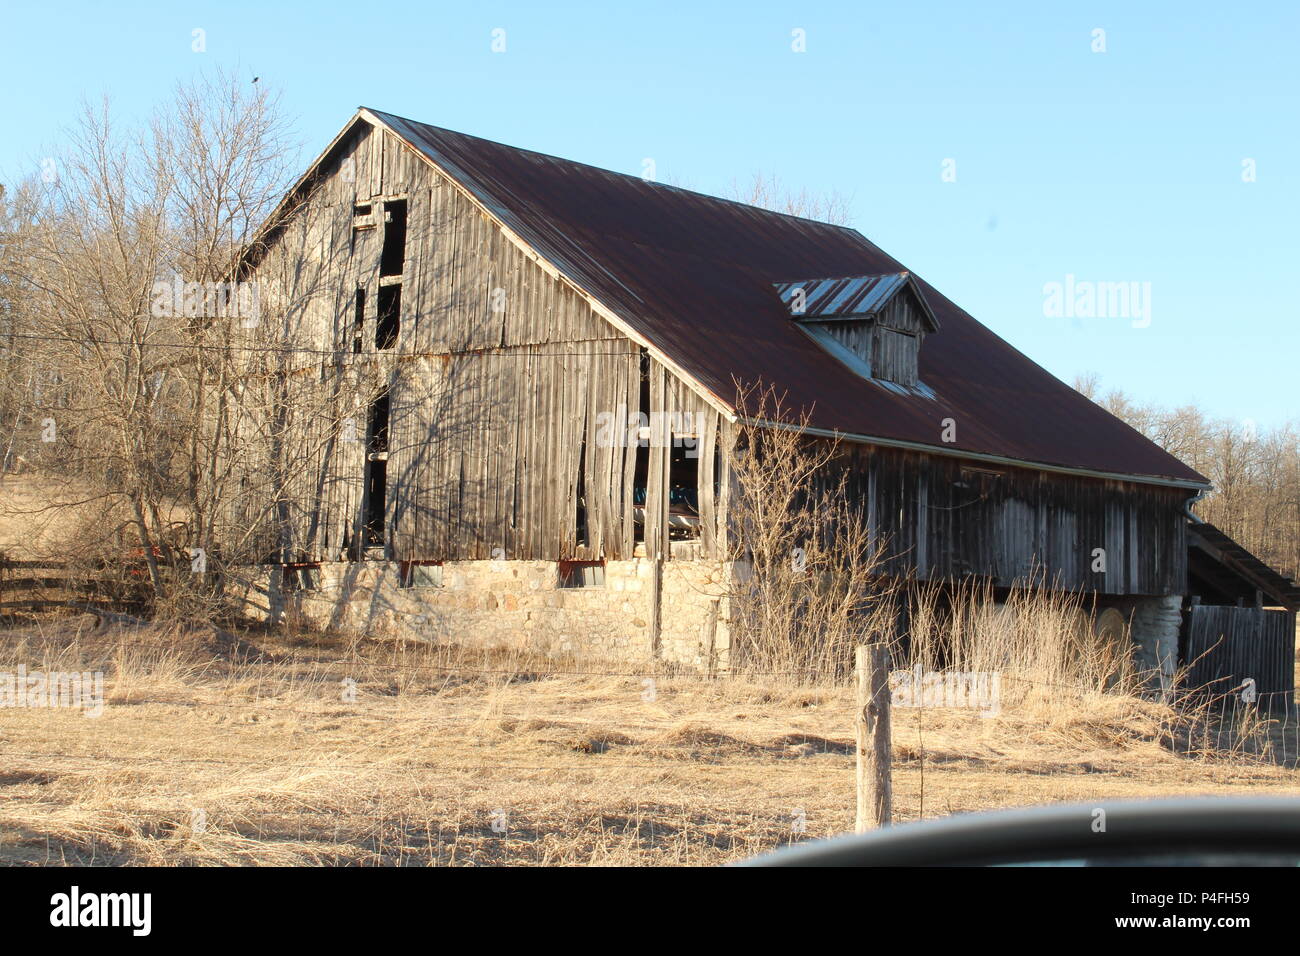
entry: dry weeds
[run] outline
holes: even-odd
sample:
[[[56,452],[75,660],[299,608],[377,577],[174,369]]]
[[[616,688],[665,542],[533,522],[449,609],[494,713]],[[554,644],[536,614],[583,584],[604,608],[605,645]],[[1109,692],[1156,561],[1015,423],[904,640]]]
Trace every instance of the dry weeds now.
[[[0,861],[21,864],[716,864],[850,828],[853,814],[852,695],[846,687],[804,687],[758,675],[715,681],[661,672],[650,687],[627,664],[602,667],[421,646],[251,636],[259,652],[158,629],[91,629],[84,619],[14,625],[0,637],[0,671],[24,662],[30,670],[104,669],[108,704],[95,720],[66,709],[0,709]],[[1201,793],[1296,792],[1295,771],[1256,757],[1233,759],[1214,751],[1188,757],[1170,750],[1170,708],[1135,697],[1098,693],[1042,700],[1025,693],[992,718],[955,710],[895,711],[895,802],[899,820],[1043,802]],[[346,698],[343,679],[355,680],[355,701]]]

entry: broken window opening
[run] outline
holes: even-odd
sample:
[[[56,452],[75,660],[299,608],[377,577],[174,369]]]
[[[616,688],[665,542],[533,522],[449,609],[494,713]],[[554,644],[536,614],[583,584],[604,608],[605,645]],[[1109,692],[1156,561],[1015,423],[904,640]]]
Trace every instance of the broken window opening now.
[[[368,203],[355,203],[353,210],[353,220],[351,236],[351,251],[355,252],[358,234],[375,229],[375,221],[372,204]]]
[[[670,450],[668,504],[668,522],[670,538],[694,538],[700,536],[700,523],[698,499],[698,449],[675,444]]]
[[[381,547],[384,543],[384,530],[386,494],[386,460],[371,460],[367,462],[365,519],[363,539],[365,547]]]
[[[401,284],[390,284],[379,288],[377,300],[377,314],[375,340],[377,349],[383,350],[392,348],[396,343],[400,328]]]
[[[398,276],[403,274],[407,225],[407,200],[392,200],[384,203],[384,236],[381,254],[380,276]]]
[[[366,447],[367,451],[364,484],[365,495],[362,539],[364,547],[378,547],[384,544],[390,404],[388,392],[385,388],[376,398],[368,410]]]
[[[352,342],[352,353],[357,354],[362,353],[366,300],[366,290],[362,287],[358,287],[355,294],[354,326]]]
[[[639,441],[639,432],[634,457],[633,493],[634,513],[634,543],[645,543],[645,523],[649,464],[649,447]],[[640,351],[640,361],[639,410],[644,413],[650,408],[650,366],[648,353],[643,347]]]
[[[386,454],[388,450],[390,407],[389,392],[385,389],[379,393],[371,404],[368,412],[367,431],[367,451],[372,454],[379,453]]]
[[[403,589],[416,588],[439,588],[443,586],[443,569],[441,561],[419,560],[401,561],[399,585]]]
[[[559,588],[599,588],[605,586],[605,561],[558,561],[558,579],[557,583]]]
[[[586,489],[586,472],[587,446],[585,436],[580,444],[578,455],[578,471],[575,496],[576,502],[575,527],[575,539],[578,546],[589,546],[587,523],[587,508],[585,499]],[[585,420],[583,434],[585,435]]]
[[[667,514],[668,536],[672,539],[689,539],[699,537],[701,532],[698,499],[698,485],[699,465],[695,449],[674,444],[669,450],[669,465]],[[649,447],[638,446],[633,491],[636,523],[634,541],[644,543],[648,492]]]

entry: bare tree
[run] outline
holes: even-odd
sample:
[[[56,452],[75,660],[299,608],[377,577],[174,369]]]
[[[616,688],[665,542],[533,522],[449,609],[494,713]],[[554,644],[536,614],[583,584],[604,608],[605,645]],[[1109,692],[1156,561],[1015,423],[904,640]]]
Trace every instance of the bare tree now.
[[[852,204],[849,198],[838,192],[822,194],[812,193],[805,188],[795,189],[786,186],[775,175],[756,173],[746,182],[733,181],[726,197],[751,205],[791,215],[839,225],[850,225],[852,221]]]
[[[733,532],[730,557],[736,564],[739,581],[730,598],[733,641],[740,667],[787,671],[810,676],[842,676],[851,665],[854,646],[873,634],[880,640],[893,637],[895,585],[881,574],[887,543],[870,528],[867,516],[847,489],[848,471],[840,466],[844,450],[839,441],[806,436],[808,412],[786,408],[784,397],[769,386],[740,389],[743,419],[724,449],[733,483],[729,519]],[[792,427],[774,428],[757,425],[762,421],[789,421]]]
[[[337,403],[337,388],[303,373],[320,365],[321,355],[294,346],[296,326],[323,296],[318,269],[298,267],[273,294],[240,282],[238,263],[286,189],[293,152],[273,94],[226,75],[180,87],[145,129],[124,134],[115,129],[107,103],[85,109],[48,181],[29,187],[30,209],[7,202],[0,280],[0,329],[9,345],[0,369],[1,411],[19,423],[7,467],[25,469],[41,489],[41,501],[18,516],[35,523],[55,515],[76,516],[66,558],[93,564],[138,562],[145,572],[150,601],[192,614],[210,609],[213,562],[264,558],[267,538],[277,538],[276,517],[312,505],[304,474],[324,443],[335,441],[351,408]],[[303,431],[284,417],[314,418],[317,426],[290,442],[282,436]],[[250,474],[274,487],[269,494],[251,493]],[[279,407],[278,423],[264,412]]]

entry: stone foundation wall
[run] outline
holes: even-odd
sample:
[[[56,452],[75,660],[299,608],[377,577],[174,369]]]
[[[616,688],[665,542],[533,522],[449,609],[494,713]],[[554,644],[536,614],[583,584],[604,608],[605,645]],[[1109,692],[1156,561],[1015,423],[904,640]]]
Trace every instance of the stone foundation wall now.
[[[642,661],[656,658],[702,668],[727,666],[729,659],[726,588],[731,572],[725,562],[694,559],[663,561],[659,575],[657,648],[654,634],[656,562],[648,558],[606,562],[603,587],[559,587],[559,568],[555,562],[503,561],[444,562],[441,587],[400,587],[400,564],[384,561],[321,563],[317,590],[286,590],[279,567],[253,568],[232,576],[230,591],[252,617],[277,622],[298,618],[319,627],[386,638],[401,638],[467,646],[511,648],[549,655]]]
[[[1153,683],[1162,692],[1170,690],[1177,667],[1179,635],[1182,623],[1182,595],[1167,596],[1113,597],[1105,599],[1104,606],[1117,608],[1129,621],[1134,661],[1140,672],[1151,674]]]
[[[688,553],[659,563],[643,557],[605,563],[603,587],[560,588],[558,563],[543,561],[471,561],[443,563],[441,587],[400,587],[400,564],[386,561],[325,563],[319,566],[319,588],[311,591],[286,591],[279,567],[248,568],[230,588],[251,616],[276,622],[300,618],[318,627],[385,638],[401,638],[472,647],[513,649],[546,655],[643,662],[658,659],[704,670],[725,670],[732,662],[727,592],[742,568],[726,562],[700,559]],[[1175,595],[1156,597],[1108,597],[1100,605],[1115,608],[1130,622],[1135,663],[1164,691],[1170,686],[1177,664],[1182,597]]]

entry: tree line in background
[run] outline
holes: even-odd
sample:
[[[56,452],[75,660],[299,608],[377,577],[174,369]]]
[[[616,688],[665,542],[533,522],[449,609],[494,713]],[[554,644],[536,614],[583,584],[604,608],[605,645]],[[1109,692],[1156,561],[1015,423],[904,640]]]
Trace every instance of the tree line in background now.
[[[1096,374],[1077,377],[1074,388],[1210,479],[1215,488],[1194,506],[1196,515],[1219,528],[1271,567],[1292,578],[1300,576],[1300,423],[1294,421],[1262,431],[1253,422],[1213,416],[1194,404],[1168,407],[1152,403],[1142,404],[1120,390],[1101,391]]]

